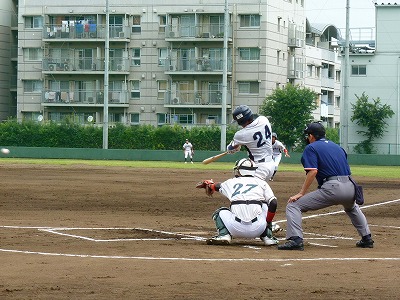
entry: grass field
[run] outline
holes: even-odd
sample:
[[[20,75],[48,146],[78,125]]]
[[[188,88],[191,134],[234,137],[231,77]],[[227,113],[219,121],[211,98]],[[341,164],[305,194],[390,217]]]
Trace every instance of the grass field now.
[[[206,165],[200,163],[190,164],[183,164],[182,162],[162,161],[132,161],[110,160],[84,160],[62,159],[33,159],[11,158],[0,158],[0,163],[19,164],[17,163],[31,164],[67,165],[80,164],[98,166],[124,167],[143,168],[163,168],[186,169],[190,168],[194,169],[213,170],[231,170],[233,165],[230,163],[216,162]],[[362,176],[380,178],[400,178],[400,168],[397,166],[382,166],[360,165],[351,166],[352,174],[355,176]],[[281,163],[279,166],[279,172],[291,171],[292,172],[305,172],[300,164],[289,164]]]

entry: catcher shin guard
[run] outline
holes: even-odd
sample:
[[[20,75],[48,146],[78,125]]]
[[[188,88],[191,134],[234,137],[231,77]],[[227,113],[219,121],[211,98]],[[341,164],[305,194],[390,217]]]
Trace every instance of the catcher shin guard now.
[[[225,225],[219,215],[219,212],[222,210],[229,210],[229,209],[225,207],[222,207],[218,209],[213,213],[212,218],[214,221],[215,222],[218,233],[219,236],[223,236],[229,234],[230,234],[228,230],[225,226]]]

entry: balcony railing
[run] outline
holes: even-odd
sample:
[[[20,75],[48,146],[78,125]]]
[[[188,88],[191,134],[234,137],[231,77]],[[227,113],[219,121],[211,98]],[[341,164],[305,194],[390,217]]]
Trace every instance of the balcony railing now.
[[[43,71],[54,72],[69,72],[96,71],[105,71],[105,63],[104,58],[65,58],[44,58],[42,65]],[[129,63],[128,59],[120,58],[111,58],[109,64],[109,71],[122,72],[129,72]]]
[[[188,59],[166,59],[166,72],[223,72],[223,59],[211,59],[200,57],[202,58]],[[228,72],[232,72],[232,60],[228,58]]]
[[[170,25],[166,26],[166,39],[194,39],[207,40],[214,39],[212,40],[218,39],[223,40],[224,36],[224,29],[223,25],[219,24],[202,23],[197,25]],[[229,25],[228,32],[228,39],[232,39],[232,27],[233,26]]]
[[[71,40],[79,39],[106,39],[106,24],[86,24],[72,23],[73,25],[70,23],[63,25],[57,24],[43,25],[43,39],[65,39]],[[130,26],[114,25],[109,25],[109,39],[130,39]]]
[[[104,95],[103,91],[95,90],[81,90],[77,90],[67,91],[63,91],[47,90],[43,91],[42,99],[42,103],[55,104],[86,104],[90,105],[95,104],[104,104]],[[109,91],[108,104],[129,104],[128,93],[129,92],[120,90],[118,91]]]
[[[180,105],[184,106],[191,105],[222,105],[222,94],[220,91],[210,90],[201,90],[199,91],[175,91],[177,92],[167,91],[165,94],[164,105]],[[230,92],[227,92],[227,98],[226,100],[228,106],[232,103],[232,97]]]

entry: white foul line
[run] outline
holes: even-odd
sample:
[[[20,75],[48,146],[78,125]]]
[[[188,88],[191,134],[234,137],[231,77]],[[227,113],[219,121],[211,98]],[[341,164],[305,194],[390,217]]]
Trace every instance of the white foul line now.
[[[77,254],[52,253],[44,252],[26,251],[16,250],[0,249],[0,252],[18,253],[27,254],[35,254],[49,256],[73,257],[88,258],[113,259],[127,259],[150,260],[180,261],[208,261],[231,262],[233,261],[238,262],[269,262],[304,261],[353,261],[351,260],[361,261],[365,260],[370,261],[374,260],[379,261],[400,261],[400,257],[385,257],[366,257],[344,258],[193,258],[171,257],[154,257],[132,256],[116,256]]]

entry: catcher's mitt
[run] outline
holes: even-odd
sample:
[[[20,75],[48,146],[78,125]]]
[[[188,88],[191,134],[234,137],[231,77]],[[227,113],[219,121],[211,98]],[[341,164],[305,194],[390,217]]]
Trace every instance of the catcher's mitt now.
[[[211,197],[215,190],[215,185],[212,179],[208,180],[205,180],[201,181],[196,184],[196,188],[204,188],[207,195],[207,196]]]

